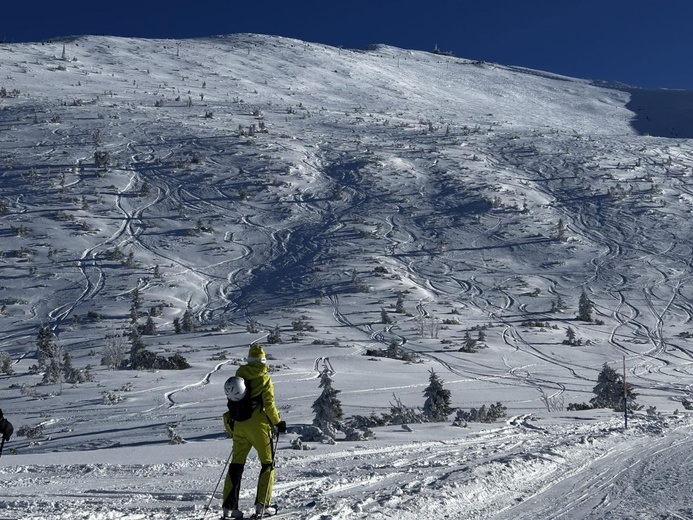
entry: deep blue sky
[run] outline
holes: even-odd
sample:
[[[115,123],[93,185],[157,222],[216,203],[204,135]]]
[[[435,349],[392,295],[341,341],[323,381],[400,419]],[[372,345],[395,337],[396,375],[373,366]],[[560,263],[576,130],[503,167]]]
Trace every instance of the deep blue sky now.
[[[279,35],[348,48],[361,48],[372,43],[382,43],[410,49],[432,50],[435,45],[460,57],[528,67],[582,78],[622,82],[636,86],[693,89],[693,0],[443,0],[320,0],[293,1],[257,0],[138,0],[12,0],[0,6],[0,40],[11,42],[39,41],[61,36],[91,34],[165,38],[180,38],[246,32]]]

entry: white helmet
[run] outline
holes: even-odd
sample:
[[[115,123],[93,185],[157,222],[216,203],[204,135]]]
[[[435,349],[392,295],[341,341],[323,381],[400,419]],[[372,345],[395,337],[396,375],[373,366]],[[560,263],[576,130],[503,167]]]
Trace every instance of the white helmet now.
[[[224,385],[224,390],[226,395],[229,400],[234,401],[240,401],[245,395],[247,390],[244,379],[240,377],[235,376],[228,378]]]

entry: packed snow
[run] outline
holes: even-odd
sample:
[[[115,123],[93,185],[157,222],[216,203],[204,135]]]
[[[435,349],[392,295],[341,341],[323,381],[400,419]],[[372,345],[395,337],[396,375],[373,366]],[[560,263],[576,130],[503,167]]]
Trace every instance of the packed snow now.
[[[274,503],[301,520],[460,518],[491,519],[692,519],[693,417],[687,407],[693,373],[693,239],[690,221],[693,208],[693,93],[589,82],[544,72],[379,45],[363,50],[347,50],[283,38],[247,34],[182,41],[87,37],[26,44],[0,44],[0,362],[0,407],[16,428],[0,459],[0,518],[45,520],[208,519],[220,516],[220,479],[232,446],[222,427],[223,383],[244,359],[251,341],[261,340],[269,354],[278,405],[290,431],[279,439]],[[321,371],[329,370],[346,418],[387,414],[395,402],[420,409],[431,370],[441,377],[456,409],[468,410],[502,402],[508,414],[492,423],[418,423],[373,427],[375,438],[296,444],[301,426],[312,425]],[[138,325],[151,316],[156,333],[141,336],[146,348],[162,356],[182,355],[192,367],[182,370],[114,370],[101,363],[107,348],[128,347],[134,297],[140,298]],[[588,403],[603,365],[623,371],[642,408],[627,418],[609,409],[567,410],[570,403]],[[89,367],[91,381],[46,383],[37,363],[37,334],[47,326],[78,371]],[[250,512],[259,462],[251,457],[244,476],[243,507]],[[582,290],[595,305],[592,322],[575,319]],[[394,344],[414,358],[409,362],[371,355]],[[195,331],[175,331],[186,312],[194,319]],[[282,342],[266,342],[278,330]]]

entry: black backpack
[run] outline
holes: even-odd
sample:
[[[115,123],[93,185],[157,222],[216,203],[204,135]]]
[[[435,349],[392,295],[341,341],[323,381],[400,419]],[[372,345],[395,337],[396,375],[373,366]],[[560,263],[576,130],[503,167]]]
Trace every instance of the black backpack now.
[[[254,411],[262,406],[262,393],[251,397],[249,389],[250,389],[249,382],[248,380],[244,378],[245,385],[248,390],[244,396],[240,401],[235,401],[227,400],[227,405],[229,412],[229,421],[240,422],[250,419]]]

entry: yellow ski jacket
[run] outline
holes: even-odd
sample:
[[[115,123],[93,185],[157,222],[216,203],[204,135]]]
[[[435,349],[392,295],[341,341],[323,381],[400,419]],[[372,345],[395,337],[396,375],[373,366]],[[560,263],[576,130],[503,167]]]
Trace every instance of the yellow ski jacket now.
[[[255,397],[262,393],[262,400],[263,406],[259,408],[253,413],[253,417],[248,421],[266,418],[271,426],[277,425],[281,420],[280,416],[275,403],[273,383],[270,378],[268,366],[261,362],[251,362],[239,367],[236,372],[236,376],[245,378],[248,383],[251,397]],[[224,415],[224,424],[228,434],[232,437],[233,433],[229,424],[228,417],[228,411]],[[256,417],[259,413],[262,417]]]

